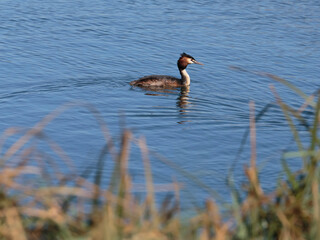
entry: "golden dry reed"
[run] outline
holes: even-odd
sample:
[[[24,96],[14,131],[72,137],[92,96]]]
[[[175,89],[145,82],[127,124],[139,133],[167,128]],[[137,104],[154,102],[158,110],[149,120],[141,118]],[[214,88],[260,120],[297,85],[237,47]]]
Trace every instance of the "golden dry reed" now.
[[[229,178],[230,192],[232,203],[228,208],[217,204],[215,197],[206,200],[206,203],[186,219],[182,217],[179,192],[181,184],[174,182],[168,185],[162,186],[162,190],[174,192],[174,197],[164,199],[161,204],[157,203],[155,195],[160,187],[153,183],[150,158],[151,151],[148,149],[146,139],[134,137],[131,131],[124,129],[120,145],[114,143],[100,114],[90,104],[77,102],[65,104],[50,114],[29,130],[14,128],[10,128],[3,133],[0,140],[1,153],[0,204],[0,239],[38,239],[147,240],[177,240],[278,239],[320,239],[319,176],[320,142],[318,136],[320,101],[318,92],[308,96],[285,80],[273,75],[258,73],[285,85],[303,99],[303,104],[297,109],[292,108],[283,101],[273,86],[271,88],[277,104],[281,108],[291,130],[298,150],[284,153],[281,160],[285,177],[278,181],[277,185],[273,191],[266,194],[260,184],[259,175],[264,173],[259,171],[257,165],[256,142],[256,118],[254,102],[250,102],[249,135],[251,147],[251,156],[244,170],[247,180],[243,187],[236,186],[230,174]],[[50,122],[72,107],[84,107],[95,117],[104,137],[106,144],[97,163],[90,169],[98,169],[90,178],[87,173],[79,174],[73,168],[72,161],[58,144],[48,137],[43,130]],[[138,199],[134,193],[134,185],[128,170],[131,145],[139,146],[144,169],[146,193],[144,199]],[[107,188],[101,185],[102,173],[99,169],[103,168],[104,160],[107,154],[113,164],[113,169]],[[163,161],[208,191],[215,192],[191,174],[184,171],[162,157]],[[286,162],[290,157],[302,162],[302,169],[293,173]],[[304,125],[310,137],[303,141],[297,128],[297,123]],[[302,114],[307,110],[312,112],[312,119],[305,119]],[[39,142],[47,146],[43,149],[39,147]]]

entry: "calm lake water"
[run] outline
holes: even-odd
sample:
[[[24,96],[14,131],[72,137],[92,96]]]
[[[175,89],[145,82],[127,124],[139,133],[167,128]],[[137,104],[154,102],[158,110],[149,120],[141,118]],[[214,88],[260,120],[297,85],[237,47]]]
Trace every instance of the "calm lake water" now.
[[[101,1],[97,0],[87,1],[12,1],[2,0],[0,12],[0,77],[1,81],[0,96],[0,132],[10,127],[30,127],[63,103],[76,100],[91,103],[103,116],[115,141],[119,142],[122,125],[132,130],[136,137],[145,136],[149,147],[167,158],[182,169],[194,175],[225,197],[229,197],[225,182],[228,170],[234,160],[249,122],[249,101],[255,101],[257,113],[274,99],[269,87],[273,83],[281,97],[292,106],[299,106],[303,101],[285,87],[269,79],[252,74],[232,70],[229,66],[239,66],[247,70],[267,72],[283,77],[310,95],[319,88],[320,50],[320,1],[226,1],[222,0],[212,1],[141,1]],[[92,115],[85,108],[76,107],[66,112],[46,127],[45,134],[60,145],[72,159],[78,173],[84,173],[89,165],[94,169],[104,143],[102,134]],[[257,124],[258,162],[262,172],[261,179],[266,190],[271,189],[280,173],[280,158],[282,150],[295,148],[290,131],[279,108],[273,106]],[[129,82],[145,75],[160,74],[180,76],[175,63],[183,51],[206,65],[191,65],[187,69],[191,77],[191,86],[188,92],[177,90],[160,92],[131,88]],[[156,184],[163,184],[176,180],[184,183],[183,197],[188,200],[194,198],[202,201],[208,195],[199,186],[156,158],[150,157]],[[135,183],[143,183],[143,166],[138,148],[132,147],[130,167]],[[235,169],[236,181],[240,184],[243,179],[243,164],[249,163],[250,147],[247,141]],[[110,173],[111,163],[107,160],[102,170],[106,180]],[[296,169],[301,164],[299,160],[289,160],[290,166]]]

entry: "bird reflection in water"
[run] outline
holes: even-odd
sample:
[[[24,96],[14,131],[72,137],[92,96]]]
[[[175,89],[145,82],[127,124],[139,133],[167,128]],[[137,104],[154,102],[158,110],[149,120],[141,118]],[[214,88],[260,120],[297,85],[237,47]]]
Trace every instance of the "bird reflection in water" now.
[[[189,111],[187,110],[190,106],[191,102],[190,103],[189,98],[190,86],[175,87],[171,87],[167,86],[165,88],[161,87],[162,88],[147,86],[149,87],[143,86],[139,86],[139,89],[141,89],[145,91],[145,95],[152,96],[162,96],[175,95],[180,91],[178,96],[177,98],[176,105],[179,112],[180,117],[181,117],[185,118]],[[184,120],[177,123],[182,124],[186,122],[189,122],[189,120]]]
[[[179,111],[180,117],[185,118],[189,111],[187,110],[190,106],[191,102],[190,103],[189,98],[190,86],[183,86],[185,87],[181,87],[179,97],[177,98],[177,102],[176,104],[179,109]],[[182,120],[177,123],[182,124],[189,122],[192,120]]]
[[[187,110],[189,103],[190,105],[189,97],[188,93],[189,95],[190,87],[188,86],[183,86],[185,87],[181,87],[179,97],[177,99],[177,107],[181,108],[180,109],[180,112],[186,112],[186,108]]]

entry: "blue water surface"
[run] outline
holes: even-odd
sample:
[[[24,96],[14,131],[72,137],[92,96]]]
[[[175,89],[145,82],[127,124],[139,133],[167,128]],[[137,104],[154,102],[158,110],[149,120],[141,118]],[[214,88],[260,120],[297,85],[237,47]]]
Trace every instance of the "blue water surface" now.
[[[132,130],[135,137],[145,136],[150,149],[164,156],[177,166],[179,170],[162,162],[154,156],[150,158],[156,184],[164,184],[176,181],[183,183],[182,195],[187,202],[193,198],[201,201],[208,197],[208,193],[193,181],[182,174],[181,170],[190,173],[215,190],[227,200],[229,196],[226,181],[227,174],[236,156],[249,122],[249,101],[255,101],[256,114],[275,99],[269,85],[274,85],[281,98],[292,106],[299,107],[304,101],[288,88],[270,79],[250,73],[233,70],[230,66],[237,66],[250,71],[271,73],[286,79],[309,95],[319,88],[320,51],[320,1],[223,1],[182,1],[178,0],[148,1],[137,0],[127,1],[78,0],[74,1],[14,1],[2,0],[0,12],[0,77],[1,81],[0,96],[0,127],[1,133],[10,127],[29,128],[62,104],[72,101],[91,103],[103,117],[115,142],[119,143],[123,126]],[[102,133],[92,114],[85,108],[75,107],[62,114],[45,128],[44,134],[63,148],[74,164],[76,172],[97,171],[99,155],[105,144]],[[257,146],[258,164],[261,170],[261,181],[267,192],[271,190],[281,172],[280,159],[283,150],[296,149],[290,130],[279,107],[271,107],[257,123]],[[194,65],[187,67],[192,81],[189,91],[174,90],[158,92],[130,87],[129,82],[145,75],[160,74],[180,76],[175,63],[183,51],[206,65]],[[143,166],[138,146],[132,146],[130,167],[134,183],[143,183]],[[250,146],[248,140],[235,167],[236,182],[240,184],[244,179],[243,164],[248,164],[250,159]],[[112,162],[107,159],[102,169],[106,184],[111,171]],[[301,164],[299,159],[289,160],[291,168],[298,168]],[[299,126],[302,136],[307,136],[303,126]]]

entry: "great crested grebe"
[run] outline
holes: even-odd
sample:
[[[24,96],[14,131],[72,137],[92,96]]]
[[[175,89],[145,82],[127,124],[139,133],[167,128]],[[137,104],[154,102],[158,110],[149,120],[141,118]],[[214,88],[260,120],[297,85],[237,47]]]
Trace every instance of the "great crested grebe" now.
[[[134,81],[130,82],[130,85],[134,86],[147,87],[176,87],[189,86],[190,84],[190,77],[187,72],[186,69],[189,63],[190,64],[194,64],[192,63],[203,65],[203,64],[197,61],[191,56],[185,53],[182,53],[180,58],[178,59],[177,64],[181,77],[180,79],[175,77],[164,75],[152,75],[146,76]]]

